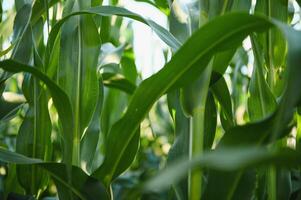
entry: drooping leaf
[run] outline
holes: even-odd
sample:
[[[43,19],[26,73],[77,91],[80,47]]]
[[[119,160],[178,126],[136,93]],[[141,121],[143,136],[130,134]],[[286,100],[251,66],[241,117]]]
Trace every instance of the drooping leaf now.
[[[5,60],[0,62],[0,67],[6,71],[13,73],[26,72],[31,74],[46,84],[51,94],[53,102],[58,112],[59,117],[62,123],[63,128],[64,132],[63,137],[64,144],[63,159],[66,160],[66,163],[71,163],[72,157],[71,153],[73,148],[72,146],[73,136],[73,116],[70,102],[67,95],[63,90],[44,74],[37,69],[31,66],[25,65],[21,63],[11,60]]]
[[[145,190],[155,191],[157,190],[161,191],[165,189],[185,176],[189,169],[201,167],[202,168],[206,168],[223,171],[227,172],[229,174],[234,173],[232,172],[239,169],[250,168],[256,166],[266,166],[272,163],[279,166],[284,167],[286,166],[289,167],[296,165],[300,165],[300,160],[298,159],[299,153],[291,149],[287,148],[280,149],[276,151],[269,151],[264,147],[246,147],[237,149],[237,148],[230,147],[214,151],[209,151],[205,152],[202,156],[197,157],[190,162],[184,158],[179,160],[173,165],[165,169],[160,173],[156,176],[148,181],[144,186]],[[214,197],[219,198],[219,194],[214,190],[211,194],[217,196],[211,196]],[[222,192],[223,188],[219,188],[219,192]],[[223,199],[228,199],[225,195]]]
[[[300,37],[300,33],[281,23],[273,21],[277,26],[285,35],[288,41],[289,47],[289,51],[287,64],[288,68],[288,76],[289,78],[286,89],[283,95],[277,111],[274,114],[259,122],[254,124],[249,124],[231,129],[225,134],[217,148],[222,148],[231,145],[241,146],[253,144],[258,145],[277,140],[278,138],[288,134],[291,128],[288,124],[292,118],[294,110],[300,100],[301,94],[295,90],[296,85],[300,84],[300,80],[297,78],[301,72],[298,66],[300,59],[301,46],[295,42]],[[233,190],[237,186],[236,181],[244,171],[237,171],[230,176],[225,173],[211,173],[211,178],[209,175],[207,187],[209,191],[213,191],[214,185],[216,178],[222,180],[227,187],[224,187],[223,190],[218,193],[220,199],[227,197],[231,198],[233,194]],[[205,198],[210,198],[211,192],[205,192]]]
[[[104,199],[109,199],[109,196],[104,187],[102,183],[93,178],[89,176],[79,168],[74,166],[72,168],[72,179],[70,183],[68,175],[68,169],[66,165],[61,163],[45,162],[41,160],[31,158],[0,148],[0,159],[4,162],[12,163],[20,165],[35,165],[36,167],[40,167],[46,170],[50,175],[54,181],[57,186],[59,191],[59,195],[60,199],[72,200],[75,199],[89,200]],[[74,198],[69,198],[72,196],[67,196],[61,195],[60,190],[68,191],[74,195]]]
[[[64,17],[64,18],[57,22],[57,24],[53,27],[48,39],[47,46],[48,49],[47,52],[51,52],[52,49],[56,38],[61,27],[65,22],[66,20],[75,15],[92,14],[94,14],[104,16],[110,16],[114,15],[128,17],[146,24],[150,26],[158,35],[158,36],[172,48],[176,50],[180,47],[180,43],[165,29],[151,20],[144,19],[144,18],[138,15],[123,8],[111,6],[100,6],[98,7],[94,7],[89,9],[85,9],[77,12],[72,13]],[[50,62],[49,61],[49,55],[47,55],[46,58],[46,63]]]

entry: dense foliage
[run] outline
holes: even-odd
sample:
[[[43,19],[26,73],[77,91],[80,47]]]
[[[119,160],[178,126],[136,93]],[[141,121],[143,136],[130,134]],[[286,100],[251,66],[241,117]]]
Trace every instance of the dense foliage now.
[[[63,200],[136,199],[171,199],[184,200],[215,199],[220,200],[227,199],[292,200],[301,198],[301,89],[301,25],[300,0],[244,0],[200,0],[192,1],[138,0],[161,11],[168,18],[168,30],[153,20],[125,9],[121,1],[83,0],[20,0],[10,1],[0,0],[0,177],[0,199],[59,199]],[[166,63],[160,70],[144,80],[137,66],[135,56],[140,49],[134,48],[133,20],[145,24],[169,47],[164,50]],[[6,9],[8,3],[13,6]]]

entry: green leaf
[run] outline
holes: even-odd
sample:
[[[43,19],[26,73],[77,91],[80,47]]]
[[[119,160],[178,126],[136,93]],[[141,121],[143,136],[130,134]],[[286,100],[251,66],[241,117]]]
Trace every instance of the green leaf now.
[[[30,106],[22,123],[17,137],[16,150],[17,152],[30,157],[39,158],[43,160],[50,160],[51,140],[51,123],[48,111],[48,99],[46,95],[45,91],[41,90],[35,95],[39,95],[34,102],[34,105],[30,105]],[[17,166],[17,174],[19,179],[19,183],[26,189],[27,193],[32,195],[37,194],[37,192],[47,184],[47,177],[41,170],[36,168],[36,166]],[[32,88],[37,89],[36,86]]]
[[[46,84],[51,94],[53,102],[58,112],[59,117],[62,123],[63,128],[64,132],[63,137],[64,145],[63,156],[63,160],[67,163],[71,163],[72,159],[72,154],[71,154],[73,147],[72,148],[73,134],[73,115],[70,102],[67,95],[63,90],[44,74],[35,68],[31,66],[25,65],[15,61],[11,60],[5,60],[0,62],[0,67],[6,71],[14,73],[26,72],[31,74]]]
[[[26,99],[29,105],[25,118],[21,125],[17,136],[16,151],[17,152],[30,157],[39,158],[46,161],[50,159],[51,155],[51,134],[52,128],[48,108],[48,96],[45,89],[39,85],[39,81],[34,77],[24,78],[23,85],[24,95],[27,91]],[[48,176],[40,169],[35,166],[17,166],[17,173],[19,182],[25,189],[27,193],[34,195],[44,190],[40,188],[46,188],[48,181]],[[43,32],[39,30],[43,30],[43,20],[39,20],[32,28],[32,33],[34,54],[34,58],[35,67],[44,70],[44,67],[38,52],[42,52],[43,50],[41,43]]]
[[[100,7],[95,7],[83,10],[69,14],[59,21],[56,24],[52,29],[49,36],[47,46],[47,52],[51,52],[53,48],[54,43],[61,27],[65,22],[68,19],[73,16],[78,15],[91,14],[103,16],[110,16],[114,15],[126,17],[139,21],[148,25],[155,31],[162,40],[172,48],[175,50],[179,48],[180,47],[180,43],[165,29],[151,20],[144,19],[144,18],[138,15],[123,8],[111,6],[98,6]],[[49,61],[49,55],[47,55],[46,58],[46,63],[50,62]]]
[[[205,117],[204,136],[204,150],[211,149],[211,148],[213,144],[215,136],[217,123],[217,114],[216,105],[212,94],[209,90],[208,94],[205,109]]]
[[[32,24],[35,24],[43,14],[44,14],[47,7],[46,7],[45,3],[47,3],[49,7],[48,9],[60,1],[58,0],[36,0],[34,3],[33,7],[32,8],[33,12],[32,13],[31,19],[30,19]],[[49,10],[46,11],[49,12]]]
[[[224,130],[228,130],[229,128],[233,127],[235,123],[234,122],[232,108],[232,103],[230,93],[228,87],[224,78],[220,78],[216,83],[211,86],[211,88],[212,92],[219,103],[221,107],[220,113],[220,117],[222,125],[224,129]]]
[[[92,118],[91,122],[88,127],[81,141],[81,165],[82,167],[83,165],[87,172],[92,173],[95,169],[99,167],[101,163],[100,162],[99,157],[103,157],[102,152],[98,148],[99,145],[103,145],[104,141],[101,141],[104,139],[103,136],[104,135],[101,130],[101,126],[100,124],[101,120],[101,116],[103,107],[104,95],[102,80],[99,80],[100,83],[98,100],[97,105]]]
[[[7,101],[2,98],[0,100],[0,121],[7,121],[14,117],[19,110],[23,105],[23,103],[21,102],[11,102]]]
[[[72,179],[70,183],[68,173],[68,168],[65,164],[59,163],[43,162],[42,160],[30,158],[4,149],[0,147],[0,160],[4,162],[17,164],[20,165],[33,165],[38,166],[46,170],[50,175],[54,181],[59,191],[59,195],[60,199],[72,200],[73,199],[91,200],[102,199],[109,199],[109,196],[104,187],[102,183],[84,173],[80,168],[73,166],[72,169]],[[74,198],[70,198],[70,196],[65,196],[65,193],[60,192],[60,190],[64,190],[74,194],[75,196]]]
[[[18,11],[16,16],[14,20],[14,25],[13,29],[14,29],[13,37],[13,41],[17,41],[13,49],[12,53],[11,58],[16,60],[25,64],[28,64],[30,60],[32,53],[32,35],[31,30],[29,25],[31,13],[32,13],[31,6],[30,4],[24,4]]]
[[[276,101],[270,89],[265,80],[264,75],[264,61],[263,54],[259,45],[254,35],[252,35],[251,38],[255,60],[255,63],[251,79],[249,86],[249,90],[250,96],[248,99],[248,110],[251,121],[256,121],[262,119],[267,116],[271,114],[275,109],[277,105]]]
[[[297,151],[287,148],[283,148],[276,151],[269,151],[264,147],[256,147],[232,147],[224,148],[217,150],[204,152],[204,154],[195,158],[191,161],[188,161],[187,158],[183,158],[177,161],[171,166],[163,170],[157,175],[153,178],[146,182],[143,187],[145,191],[161,191],[168,188],[171,185],[177,182],[186,175],[189,169],[200,168],[206,168],[223,171],[230,174],[237,170],[242,169],[255,167],[260,166],[266,166],[270,164],[274,164],[281,167],[289,167],[293,166],[300,165],[300,161],[298,158],[299,154]],[[218,198],[219,194],[218,195],[215,189],[213,195],[217,195],[214,197]],[[222,192],[223,188],[219,188],[219,192]],[[225,195],[222,199],[228,199]],[[212,199],[209,196],[208,199]]]
[[[106,184],[110,183],[117,170],[119,164],[131,139],[133,138],[140,123],[144,118],[156,100],[165,93],[188,72],[195,75],[190,79],[194,81],[207,65],[212,55],[217,52],[236,46],[252,31],[257,31],[269,28],[272,24],[264,18],[256,16],[251,16],[247,14],[240,14],[230,14],[213,20],[195,33],[177,52],[162,70],[142,82],[135,92],[133,96],[126,112],[121,120],[114,124],[108,136],[107,145],[107,153],[103,164],[100,169],[95,172],[94,176],[103,179]],[[219,31],[216,31],[216,27],[219,27]],[[200,40],[205,41],[200,44]],[[119,138],[117,141],[113,138]],[[226,22],[231,21],[231,23]]]
[[[91,15],[86,15],[84,16],[79,16],[68,19],[62,27],[60,46],[60,54],[57,72],[58,84],[66,93],[70,99],[74,116],[74,120],[73,151],[73,155],[72,164],[79,166],[80,164],[80,140],[91,120],[97,104],[99,89],[99,84],[94,84],[98,82],[97,77],[97,66],[101,43],[96,25]],[[83,1],[73,2],[68,5],[70,6],[65,8],[65,13],[69,12],[69,9],[76,11],[80,9],[85,9],[90,6],[88,2]]]
[[[272,142],[281,137],[289,134],[291,127],[287,126],[292,119],[294,110],[300,100],[301,93],[296,89],[296,85],[301,84],[298,77],[301,73],[298,63],[300,64],[301,44],[294,42],[300,39],[300,32],[296,31],[289,27],[281,23],[274,21],[277,26],[284,34],[288,40],[289,48],[287,69],[288,77],[289,77],[287,85],[277,110],[274,114],[259,122],[258,123],[248,124],[244,126],[238,126],[228,131],[221,140],[217,148],[221,148],[233,145],[239,146],[250,145],[259,145],[268,142]],[[225,186],[218,194],[220,200],[226,197],[231,198],[233,194],[233,192],[237,185],[237,181],[243,173],[241,170],[230,175],[225,173],[211,173],[211,177],[209,177],[207,189],[212,192],[215,187],[214,180],[218,179],[223,180]],[[209,192],[205,194],[205,198],[213,194]]]
[[[175,138],[172,146],[168,154],[167,165],[167,167],[172,165],[172,163],[180,157],[188,157],[189,153],[189,118],[186,117],[183,112],[182,109],[180,102],[180,94],[179,90],[176,90],[172,91],[167,94],[168,104],[171,116],[173,118],[175,129]],[[173,183],[173,187],[177,194],[178,194],[183,198],[187,197],[188,181],[186,178],[183,178],[179,184]]]
[[[259,35],[259,39],[263,46],[263,50],[268,71],[267,76],[268,83],[274,95],[278,98],[282,93],[284,88],[284,84],[285,79],[283,78],[284,74],[282,72],[285,65],[286,58],[287,52],[287,45],[280,30],[276,28],[272,28],[267,32]],[[288,21],[288,0],[276,0],[272,2],[271,0],[263,0],[256,3],[255,12],[256,13],[264,14],[271,19],[276,19],[285,23],[289,22]]]
[[[110,87],[111,88],[115,88],[125,92],[129,94],[133,94],[136,88],[136,85],[135,85],[128,80],[123,76],[120,74],[105,72],[106,73],[102,73],[103,82],[104,86]]]

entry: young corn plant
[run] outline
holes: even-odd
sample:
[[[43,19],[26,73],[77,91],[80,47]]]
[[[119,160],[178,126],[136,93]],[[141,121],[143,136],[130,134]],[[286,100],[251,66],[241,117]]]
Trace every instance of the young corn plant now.
[[[167,1],[163,0],[134,2],[146,5],[163,13],[168,20],[168,27],[164,28],[152,19],[128,10],[123,5],[132,1],[72,0],[0,0],[0,199],[118,200],[123,199],[228,200],[232,199],[285,200],[301,199],[301,154],[300,150],[301,124],[300,104],[301,100],[301,39],[300,0],[261,0],[253,1],[225,0]],[[164,50],[165,64],[159,71],[144,79],[137,63],[137,52],[143,50],[136,47],[133,22],[139,22],[150,28],[168,47]]]

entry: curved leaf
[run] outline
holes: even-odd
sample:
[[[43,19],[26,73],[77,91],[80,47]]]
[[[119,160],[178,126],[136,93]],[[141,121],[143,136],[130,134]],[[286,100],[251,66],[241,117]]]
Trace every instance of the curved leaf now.
[[[120,90],[125,92],[129,94],[133,94],[136,88],[136,85],[135,85],[128,80],[120,74],[105,72],[107,73],[102,73],[103,83],[105,86],[113,88],[120,89]]]
[[[189,169],[198,168],[206,168],[223,171],[230,174],[234,171],[241,169],[250,168],[256,166],[266,166],[272,163],[278,166],[284,167],[288,167],[300,165],[301,163],[300,159],[297,158],[301,155],[297,151],[287,148],[280,149],[276,151],[269,151],[264,147],[250,147],[238,148],[224,148],[217,151],[212,151],[204,152],[204,154],[195,158],[191,161],[188,161],[188,159],[183,158],[174,163],[171,167],[168,167],[161,172],[156,176],[148,181],[144,186],[144,190],[151,191],[161,191],[165,189],[171,185],[177,182],[186,175]],[[216,195],[216,186],[214,192]],[[223,197],[223,199],[227,199],[227,197]],[[219,188],[219,192],[220,190],[223,188]],[[217,197],[212,199],[219,198]]]
[[[72,200],[68,194],[66,197],[65,193],[60,192],[63,188],[65,191],[69,191],[73,193],[77,199],[86,200],[109,199],[109,196],[104,187],[102,183],[84,173],[80,168],[73,166],[72,169],[72,179],[70,183],[68,175],[68,169],[65,164],[49,162],[45,162],[39,159],[35,159],[31,158],[0,148],[0,160],[4,162],[17,164],[20,165],[35,165],[40,167],[46,170],[50,175],[53,179],[59,191],[59,195],[60,199]]]
[[[190,79],[195,80],[204,69],[213,54],[219,51],[237,46],[251,31],[259,31],[271,27],[272,23],[262,17],[248,15],[248,14],[237,13],[235,14],[228,14],[211,21],[193,34],[191,38],[181,47],[164,68],[154,75],[142,82],[140,86],[136,90],[132,98],[126,113],[121,120],[114,124],[108,136],[107,145],[107,154],[103,164],[100,169],[95,172],[94,176],[103,179],[107,185],[111,182],[117,170],[126,148],[133,137],[141,122],[156,100],[166,92],[171,89],[173,85],[185,75],[185,73],[189,72],[196,75]],[[219,27],[219,31],[216,31],[216,27]]]
[[[14,73],[22,72],[26,72],[31,74],[46,84],[50,92],[55,106],[58,112],[59,117],[62,122],[64,133],[63,135],[64,145],[63,159],[68,163],[71,163],[72,159],[72,154],[70,155],[72,151],[73,131],[74,126],[73,125],[73,116],[70,102],[67,95],[63,90],[44,74],[35,68],[12,60],[5,60],[0,62],[0,68],[6,71]]]
[[[66,16],[55,24],[55,25],[50,33],[48,40],[47,47],[47,52],[51,52],[52,49],[56,38],[61,27],[65,22],[68,19],[73,16],[78,15],[91,14],[103,16],[110,16],[114,15],[126,17],[139,21],[148,25],[155,31],[162,40],[172,48],[175,50],[179,48],[180,47],[180,43],[165,29],[151,20],[144,19],[144,18],[124,8],[111,6],[100,6],[98,7],[94,7],[76,12],[70,14]],[[47,55],[46,58],[46,63],[50,62],[49,61],[49,55]]]

